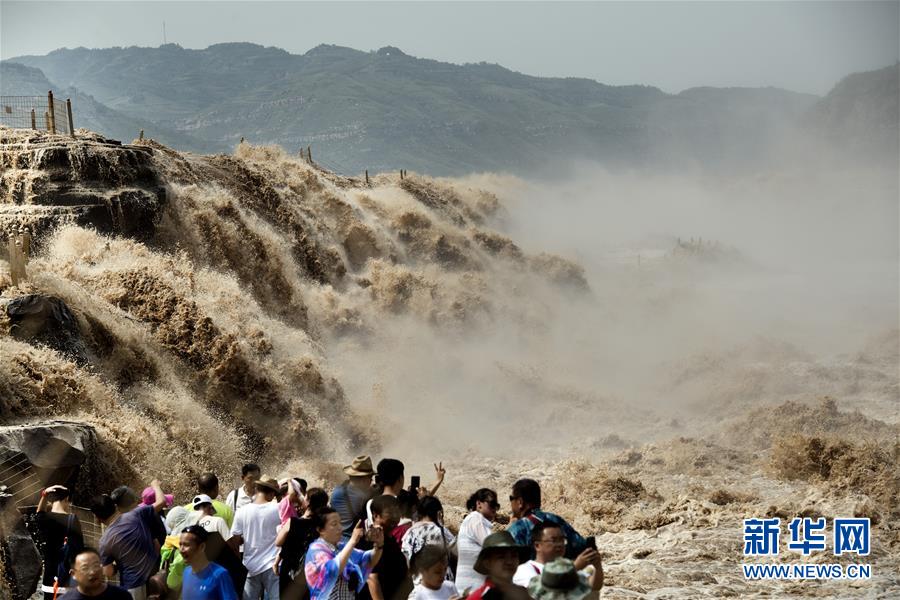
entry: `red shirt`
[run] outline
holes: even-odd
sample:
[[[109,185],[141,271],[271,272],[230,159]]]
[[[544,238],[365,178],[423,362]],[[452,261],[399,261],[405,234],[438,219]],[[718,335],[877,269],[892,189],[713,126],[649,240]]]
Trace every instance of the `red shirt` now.
[[[487,579],[484,585],[483,585],[468,595],[467,600],[481,600],[486,593],[492,589],[490,579]]]
[[[402,545],[402,540],[405,533],[409,530],[413,523],[411,522],[396,526],[390,533],[390,534],[398,543]]]

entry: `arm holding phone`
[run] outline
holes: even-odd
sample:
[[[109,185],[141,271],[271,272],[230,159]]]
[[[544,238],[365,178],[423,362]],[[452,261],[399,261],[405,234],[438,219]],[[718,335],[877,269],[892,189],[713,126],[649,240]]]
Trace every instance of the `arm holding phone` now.
[[[597,592],[602,588],[604,577],[602,562],[602,556],[597,549],[595,536],[589,536],[586,540],[587,544],[587,548],[575,558],[574,563],[576,570],[580,571],[589,566],[593,566],[593,571],[590,576],[588,581],[591,586],[592,591]]]

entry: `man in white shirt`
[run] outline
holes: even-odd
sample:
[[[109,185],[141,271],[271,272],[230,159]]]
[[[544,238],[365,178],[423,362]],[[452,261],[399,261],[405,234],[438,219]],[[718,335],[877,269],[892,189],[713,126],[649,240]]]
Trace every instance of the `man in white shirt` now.
[[[189,523],[198,525],[209,533],[218,532],[222,537],[226,542],[231,536],[230,530],[224,518],[217,516],[213,501],[209,495],[203,494],[199,494],[192,499],[192,505],[194,512],[189,517]]]
[[[242,485],[234,489],[227,495],[225,503],[235,513],[240,508],[252,502],[255,494],[255,483],[260,477],[260,467],[255,464],[249,463],[242,466]]]
[[[532,533],[536,558],[520,564],[513,578],[513,583],[527,588],[533,578],[540,576],[546,564],[564,556],[566,548],[566,537],[561,527],[553,523],[548,522],[535,524]],[[593,591],[598,591],[602,588],[603,580],[603,574],[601,556],[595,548],[589,547],[574,560],[575,568],[587,577]],[[586,569],[590,564],[593,569]]]
[[[258,600],[262,591],[265,591],[267,600],[279,600],[279,579],[272,568],[277,556],[276,538],[280,521],[278,506],[274,499],[279,486],[277,480],[269,476],[263,476],[256,483],[256,493],[252,502],[238,509],[231,530],[231,537],[228,542],[234,550],[243,544],[243,556],[242,561],[248,572],[243,592],[243,600]]]

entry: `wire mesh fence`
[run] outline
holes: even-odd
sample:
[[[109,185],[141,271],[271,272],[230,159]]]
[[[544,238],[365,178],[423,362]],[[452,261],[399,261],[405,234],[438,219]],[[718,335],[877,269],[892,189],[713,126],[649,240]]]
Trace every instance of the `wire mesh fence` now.
[[[61,101],[54,98],[51,92],[46,96],[0,96],[0,125],[12,128],[31,129],[53,133],[74,135],[70,100]]]
[[[25,454],[5,448],[0,450],[0,495],[5,497],[0,510],[0,531],[12,529],[13,524],[35,511],[36,506],[33,502],[45,485],[31,465],[30,461]],[[86,547],[98,548],[103,529],[89,509],[79,506],[71,505],[71,511],[78,518]]]

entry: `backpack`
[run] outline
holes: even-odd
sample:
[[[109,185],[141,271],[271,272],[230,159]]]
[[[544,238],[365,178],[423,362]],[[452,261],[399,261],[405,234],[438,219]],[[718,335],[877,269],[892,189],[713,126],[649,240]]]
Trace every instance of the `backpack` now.
[[[75,548],[69,541],[72,531],[72,527],[74,523],[75,515],[70,513],[67,518],[66,531],[62,545],[58,554],[59,558],[56,577],[59,585],[65,587],[63,584],[68,582],[70,577],[69,570],[79,549]]]

